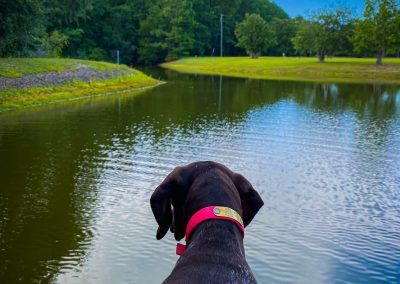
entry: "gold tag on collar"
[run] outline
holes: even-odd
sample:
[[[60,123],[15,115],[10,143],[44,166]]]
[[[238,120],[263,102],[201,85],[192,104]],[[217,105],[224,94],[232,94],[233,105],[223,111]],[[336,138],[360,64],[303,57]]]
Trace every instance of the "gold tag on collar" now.
[[[214,215],[220,217],[225,217],[233,219],[240,223],[243,227],[244,226],[243,223],[241,216],[234,210],[228,207],[216,206],[213,210]]]

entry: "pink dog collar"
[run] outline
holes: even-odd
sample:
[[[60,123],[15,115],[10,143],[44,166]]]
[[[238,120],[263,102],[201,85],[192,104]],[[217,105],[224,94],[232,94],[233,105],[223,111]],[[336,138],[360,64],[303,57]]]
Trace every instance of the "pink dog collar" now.
[[[210,206],[202,209],[196,212],[190,219],[187,225],[185,234],[186,234],[185,242],[188,241],[193,230],[201,223],[207,220],[214,219],[226,220],[234,222],[242,232],[244,238],[244,227],[242,219],[240,215],[234,210],[230,208],[221,206]],[[177,255],[181,255],[186,249],[186,245],[178,243],[177,245],[176,252]]]

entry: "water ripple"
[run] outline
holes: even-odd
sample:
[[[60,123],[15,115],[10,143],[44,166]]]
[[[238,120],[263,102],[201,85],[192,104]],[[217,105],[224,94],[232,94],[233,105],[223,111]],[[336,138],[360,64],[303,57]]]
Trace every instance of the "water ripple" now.
[[[400,278],[400,114],[391,94],[383,101],[365,99],[366,91],[371,92],[370,86],[336,86],[337,93],[330,106],[326,94],[317,95],[317,86],[311,84],[230,79],[218,95],[215,84],[221,82],[208,77],[190,77],[189,81],[182,80],[183,87],[169,84],[141,96],[114,98],[59,112],[11,118],[0,126],[0,149],[4,163],[0,162],[3,184],[13,190],[0,195],[0,254],[4,264],[0,269],[11,280],[13,271],[24,271],[32,282],[87,283],[159,283],[170,273],[177,259],[173,236],[169,233],[161,242],[155,239],[157,227],[149,205],[150,194],[174,167],[198,160],[213,160],[223,163],[247,177],[262,196],[266,204],[246,230],[245,244],[247,260],[260,283],[397,283]],[[190,91],[184,86],[189,83],[198,85]],[[254,88],[264,91],[253,95]],[[23,265],[15,256],[27,261]]]

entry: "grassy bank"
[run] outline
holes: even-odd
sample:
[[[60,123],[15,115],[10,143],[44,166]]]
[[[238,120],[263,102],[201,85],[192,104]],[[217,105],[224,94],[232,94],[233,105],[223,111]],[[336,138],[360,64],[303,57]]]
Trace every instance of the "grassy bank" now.
[[[0,58],[0,77],[17,78],[32,74],[42,73],[49,72],[55,72],[72,71],[76,70],[80,68],[91,68],[97,70],[104,71],[113,69],[117,68],[122,69],[129,68],[124,65],[117,65],[110,63],[93,61],[85,60],[71,59],[49,58]]]
[[[278,80],[311,81],[326,82],[344,82],[367,83],[371,82],[392,83],[400,83],[400,59],[385,59],[385,66],[375,66],[375,59],[343,58],[330,58],[324,63],[319,63],[316,58],[300,58],[262,57],[258,59],[253,59],[246,57],[205,57],[201,58],[188,58],[163,64],[160,66],[182,72],[208,74],[222,75],[238,77]]]
[[[83,60],[65,59],[26,59],[22,58],[10,59],[5,59],[0,59],[0,80],[3,80],[3,85],[0,91],[0,111],[15,109],[52,103],[60,101],[73,100],[90,96],[120,92],[154,86],[161,83],[137,70],[128,67],[124,65],[118,65],[102,62],[96,62]],[[65,73],[65,80],[63,84],[52,84],[51,81],[51,76],[55,76],[58,80],[62,79]],[[80,74],[85,74],[86,70],[88,74],[85,79],[76,78],[77,71]],[[43,86],[43,81],[45,77],[50,83]],[[18,87],[19,81],[23,87]],[[14,84],[17,79],[18,84]]]

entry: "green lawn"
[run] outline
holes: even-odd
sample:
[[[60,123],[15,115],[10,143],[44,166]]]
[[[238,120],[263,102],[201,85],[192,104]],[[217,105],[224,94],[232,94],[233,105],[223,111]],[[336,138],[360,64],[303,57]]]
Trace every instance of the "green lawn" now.
[[[4,111],[46,104],[69,100],[73,100],[95,96],[138,90],[160,84],[161,82],[125,65],[117,65],[109,63],[69,59],[49,59],[45,58],[35,59],[18,58],[12,59],[6,59],[2,58],[0,61],[0,77],[15,78],[22,77],[26,75],[50,72],[55,72],[72,71],[81,68],[90,68],[103,71],[115,69],[128,69],[135,72],[127,73],[104,80],[84,82],[79,80],[63,85],[44,87],[33,87],[20,89],[14,88],[9,88],[0,90],[0,112]]]
[[[54,58],[0,58],[0,77],[16,78],[31,74],[41,73],[48,72],[54,72],[71,71],[75,70],[79,68],[90,68],[103,71],[112,69],[121,68],[125,69],[130,68],[125,65],[117,65],[110,63],[85,60],[70,59]]]
[[[202,57],[200,58],[187,58],[172,62],[161,64],[162,67],[184,72],[192,73],[211,74],[262,79],[328,82],[354,82],[358,83],[369,82],[394,83],[400,83],[400,59],[395,59],[391,58],[385,60],[385,66],[376,66],[373,58],[364,59],[354,58],[328,58],[325,63],[319,63],[316,58],[264,57],[256,59],[252,59],[248,57]]]

